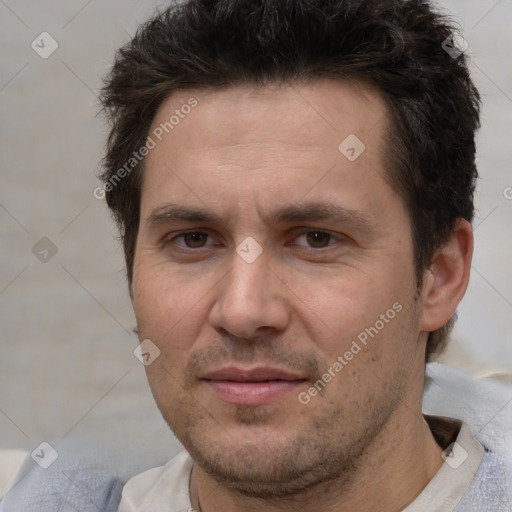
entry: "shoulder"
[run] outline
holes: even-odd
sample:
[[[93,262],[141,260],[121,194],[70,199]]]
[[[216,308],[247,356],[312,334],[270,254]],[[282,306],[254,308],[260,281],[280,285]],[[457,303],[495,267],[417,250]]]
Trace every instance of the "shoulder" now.
[[[491,510],[494,512],[510,512],[512,509],[512,461],[510,457],[505,457],[490,450],[486,449],[482,462],[470,486],[462,498],[456,510],[467,512],[481,512]]]
[[[182,451],[176,456],[163,466],[153,468],[136,475],[128,480],[123,488],[119,512],[142,512],[162,509],[158,507],[173,505],[178,511],[186,510],[190,507],[189,490],[189,482],[192,465],[192,460],[188,452]]]

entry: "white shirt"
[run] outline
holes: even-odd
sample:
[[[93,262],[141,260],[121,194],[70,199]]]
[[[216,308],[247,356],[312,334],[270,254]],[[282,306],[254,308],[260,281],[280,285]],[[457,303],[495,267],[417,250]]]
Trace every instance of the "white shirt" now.
[[[189,485],[193,461],[187,451],[183,451],[163,466],[151,469],[133,477],[125,484],[118,512],[193,512],[189,494]],[[485,449],[474,437],[465,423],[450,420],[451,425],[461,425],[453,450],[434,477],[415,500],[402,511],[404,512],[452,512],[455,508],[471,484],[480,466]],[[448,419],[424,415],[430,425],[444,425]]]

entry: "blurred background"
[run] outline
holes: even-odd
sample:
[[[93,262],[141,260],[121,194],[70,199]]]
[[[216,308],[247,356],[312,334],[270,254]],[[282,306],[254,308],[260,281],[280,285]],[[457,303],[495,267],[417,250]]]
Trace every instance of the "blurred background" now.
[[[132,330],[135,325],[127,291],[121,248],[104,202],[93,197],[108,128],[98,113],[97,93],[116,49],[130,39],[139,24],[167,2],[144,0],[70,0],[64,1],[0,0],[0,35],[3,56],[0,65],[1,172],[0,193],[0,314],[2,335],[0,365],[0,448],[34,449],[42,441],[97,430],[113,436],[149,436],[167,429],[153,402],[142,366],[132,353],[138,342]],[[478,163],[481,176],[476,200],[475,251],[471,283],[461,306],[452,341],[442,360],[477,377],[512,370],[512,119],[512,35],[512,0],[444,0],[439,5],[454,15],[468,44],[473,77],[483,97],[482,127],[478,139]]]

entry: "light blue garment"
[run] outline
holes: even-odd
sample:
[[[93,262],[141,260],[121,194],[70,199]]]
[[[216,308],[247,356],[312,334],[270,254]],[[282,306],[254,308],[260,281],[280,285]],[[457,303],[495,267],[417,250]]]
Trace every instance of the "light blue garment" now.
[[[512,512],[512,466],[492,452],[486,451],[479,469],[471,485],[455,509],[455,512]]]
[[[156,436],[152,438],[104,439],[101,434],[96,432],[84,437],[71,437],[64,440],[50,440],[49,444],[58,452],[58,459],[46,469],[39,467],[29,455],[23,464],[13,484],[0,503],[0,512],[117,512],[124,483],[132,476],[157,465],[161,465],[175,455],[175,448],[171,448],[174,439],[171,434]]]
[[[455,512],[512,512],[512,382],[509,375],[503,375],[499,378],[476,378],[452,367],[436,362],[427,364],[427,381],[423,403],[423,411],[427,414],[453,417],[464,421],[477,439],[486,449],[482,462],[472,484],[456,507]]]

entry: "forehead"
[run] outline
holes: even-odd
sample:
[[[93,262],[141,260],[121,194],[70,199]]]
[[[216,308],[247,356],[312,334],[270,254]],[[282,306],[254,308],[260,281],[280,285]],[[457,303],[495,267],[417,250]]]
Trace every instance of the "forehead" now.
[[[290,144],[290,136],[295,136],[297,145],[319,145],[322,138],[325,146],[338,141],[353,132],[370,141],[370,134],[378,136],[386,115],[386,107],[377,90],[366,84],[347,80],[319,79],[307,84],[271,84],[264,86],[245,84],[217,89],[178,91],[162,102],[152,123],[151,132],[164,124],[174,116],[172,130],[162,136],[171,144],[173,138],[178,145],[186,137],[187,147],[207,147],[211,145],[228,145],[261,142]],[[198,104],[192,109],[187,108],[192,97]],[[189,130],[191,121],[183,122],[188,118],[193,119],[193,127]],[[211,130],[213,122],[217,129]]]
[[[172,196],[172,201],[185,196],[199,198],[225,197],[230,190],[242,197],[255,197],[256,191],[271,188],[279,191],[275,198],[288,194],[287,200],[298,199],[312,189],[329,191],[352,186],[358,184],[360,189],[366,191],[376,186],[375,179],[382,181],[382,144],[386,121],[386,106],[377,91],[356,82],[326,79],[307,84],[270,85],[266,86],[240,85],[222,89],[178,91],[166,99],[159,108],[148,134],[157,143],[147,156],[143,179],[142,212],[164,203]]]

